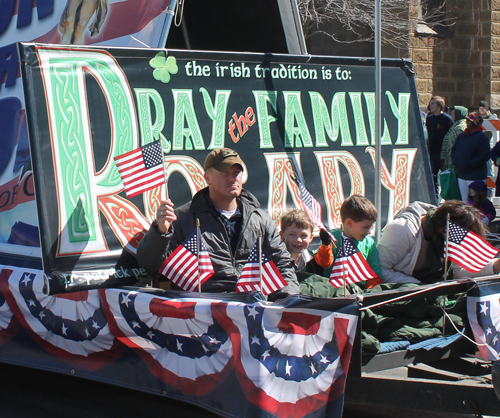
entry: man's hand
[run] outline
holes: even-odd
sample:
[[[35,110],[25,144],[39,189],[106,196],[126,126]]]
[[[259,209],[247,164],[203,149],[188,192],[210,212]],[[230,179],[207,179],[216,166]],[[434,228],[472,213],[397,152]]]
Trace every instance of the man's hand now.
[[[165,234],[169,230],[170,226],[177,218],[174,211],[174,206],[171,200],[167,199],[160,202],[160,206],[158,207],[156,216],[156,220],[158,224],[158,229],[160,233]]]

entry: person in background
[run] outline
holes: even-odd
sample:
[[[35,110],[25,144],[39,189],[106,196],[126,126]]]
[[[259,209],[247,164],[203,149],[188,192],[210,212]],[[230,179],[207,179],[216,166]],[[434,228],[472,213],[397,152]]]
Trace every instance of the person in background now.
[[[433,96],[428,105],[429,113],[426,119],[426,125],[428,133],[428,146],[429,154],[435,189],[437,194],[437,177],[441,164],[441,151],[444,137],[453,124],[454,123],[450,115],[444,113],[445,103],[445,99],[440,96]]]
[[[492,162],[496,167],[500,166],[500,141],[493,146],[493,147],[490,152],[490,158]],[[495,196],[500,196],[500,175],[497,175],[495,183]]]
[[[455,142],[457,137],[463,132],[464,132],[467,126],[466,119],[467,114],[468,116],[468,108],[461,106],[455,106],[451,113],[452,119],[454,120],[454,124],[452,126],[448,131],[445,136],[443,140],[441,152],[441,170],[444,171],[450,169],[452,165],[451,150]]]
[[[468,198],[467,203],[471,205],[479,210],[483,216],[482,218],[486,225],[487,224],[492,221],[496,218],[496,210],[494,206],[491,201],[487,197],[487,184],[480,180],[477,180],[469,184]]]
[[[489,139],[482,129],[482,118],[479,112],[472,112],[466,117],[467,127],[465,131],[457,137],[451,151],[452,161],[456,168],[459,186],[463,201],[467,202],[469,184],[476,180],[481,180],[486,183],[488,172],[487,162],[490,160],[490,144]]]
[[[492,113],[489,107],[488,102],[483,100],[484,101],[480,101],[478,108],[479,113],[480,113],[482,118],[485,119],[497,119],[497,115]]]
[[[480,101],[478,108],[478,111],[483,119],[483,120],[492,119],[497,119],[497,115],[492,113],[489,108],[488,102],[484,101]],[[489,131],[485,129],[484,124],[482,128],[490,139],[490,148],[493,148],[495,144],[494,141],[493,132]],[[490,160],[487,163],[488,170],[487,175],[493,178],[494,174],[494,166]]]
[[[262,210],[257,199],[242,187],[244,164],[238,153],[228,148],[220,148],[209,153],[204,162],[206,187],[195,194],[190,202],[174,210],[174,205],[170,199],[162,200],[158,208],[155,220],[138,246],[137,255],[138,264],[149,272],[158,272],[166,258],[195,231],[199,220],[201,232],[212,262],[214,273],[202,286],[202,291],[215,292],[234,292],[236,283],[261,232],[263,246],[287,283],[285,287],[269,295],[270,301],[300,292],[294,266],[294,262],[281,239],[277,227],[266,211]],[[179,287],[172,283],[172,289],[179,290]]]

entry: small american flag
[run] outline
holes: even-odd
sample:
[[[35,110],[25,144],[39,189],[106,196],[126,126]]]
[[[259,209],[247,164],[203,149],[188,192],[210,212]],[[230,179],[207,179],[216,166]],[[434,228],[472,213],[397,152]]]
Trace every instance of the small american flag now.
[[[488,264],[497,254],[499,250],[492,246],[482,238],[474,233],[463,228],[453,222],[449,222],[448,259],[452,261],[471,272],[478,272]],[[445,256],[446,254],[446,246],[445,248]]]
[[[331,284],[335,287],[341,287],[345,284],[352,284],[358,282],[367,280],[378,277],[376,273],[371,268],[366,260],[358,249],[355,243],[349,237],[342,236],[342,244],[337,256],[331,272],[330,279]]]
[[[317,227],[326,231],[335,243],[336,239],[326,227],[323,223],[322,218],[322,210],[321,206],[318,201],[314,198],[306,188],[303,183],[296,179],[295,180],[299,188],[301,199],[304,205],[306,211],[308,215],[311,220]]]
[[[260,289],[260,273],[258,240],[255,244],[239,278],[236,284],[236,292],[258,291],[260,290],[264,295],[268,295],[286,286],[287,283],[263,247],[262,252],[262,289]]]
[[[164,183],[164,175],[163,154],[160,141],[154,141],[127,153],[121,155],[114,158],[117,167],[124,185],[127,197],[132,197],[158,186]]]
[[[198,258],[197,251],[196,230],[182,243],[176,249],[165,261],[160,269],[161,273],[178,286],[187,291],[195,291],[198,285],[198,271],[201,285],[212,276],[214,272],[212,264],[202,236],[200,234],[200,253]]]

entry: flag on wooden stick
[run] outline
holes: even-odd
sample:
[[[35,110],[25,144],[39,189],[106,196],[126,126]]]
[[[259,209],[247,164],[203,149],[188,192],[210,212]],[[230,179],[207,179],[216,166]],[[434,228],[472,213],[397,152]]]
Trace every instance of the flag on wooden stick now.
[[[132,197],[161,185],[165,182],[163,158],[163,154],[160,141],[154,141],[127,153],[121,155],[114,158],[117,167],[123,183],[127,197]]]
[[[214,272],[212,264],[202,236],[199,237],[199,255],[197,252],[197,235],[195,230],[183,243],[178,246],[175,250],[165,261],[160,269],[161,273],[178,286],[187,291],[192,291],[196,290],[197,286],[202,284],[212,276]]]
[[[286,286],[287,283],[263,247],[261,253],[262,260],[259,264],[259,240],[255,244],[239,278],[236,284],[236,292],[258,291],[260,290],[264,295],[268,295]],[[261,271],[262,273],[262,289],[260,289],[261,285]]]
[[[330,282],[335,287],[341,287],[347,284],[352,284],[357,282],[369,280],[378,277],[376,273],[372,269],[353,241],[349,238],[345,236],[342,236],[342,242],[330,275]]]
[[[319,203],[311,194],[306,188],[303,183],[296,179],[295,180],[300,190],[301,199],[304,205],[306,211],[308,215],[311,220],[317,227],[326,231],[334,242],[336,242],[336,239],[326,227],[323,223],[322,218],[322,209]]]
[[[452,261],[471,272],[478,272],[488,264],[497,254],[499,250],[492,246],[482,238],[471,231],[466,230],[450,220],[448,234],[448,241],[445,245],[445,258],[446,256],[446,249],[448,249],[448,259]]]

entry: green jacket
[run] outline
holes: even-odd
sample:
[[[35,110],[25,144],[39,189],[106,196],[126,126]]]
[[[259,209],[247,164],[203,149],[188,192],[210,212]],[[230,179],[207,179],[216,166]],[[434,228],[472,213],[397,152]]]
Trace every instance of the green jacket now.
[[[468,116],[468,109],[462,106],[455,106],[455,122],[452,126],[448,131],[443,139],[440,159],[443,160],[441,169],[443,171],[451,168],[452,164],[451,154],[451,150],[455,142],[457,137],[467,128],[466,119],[467,114]]]

